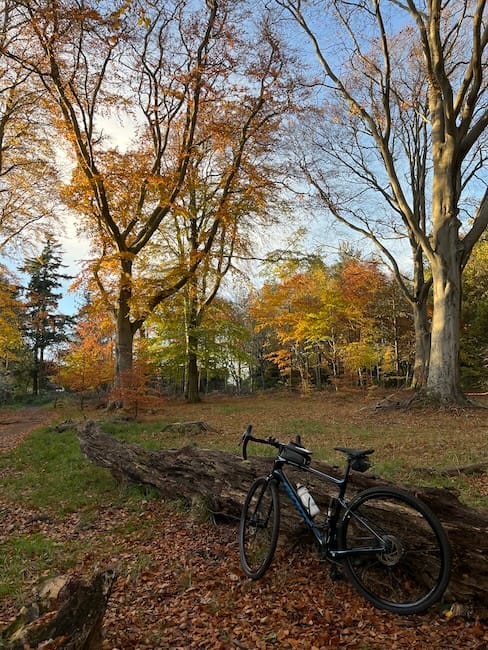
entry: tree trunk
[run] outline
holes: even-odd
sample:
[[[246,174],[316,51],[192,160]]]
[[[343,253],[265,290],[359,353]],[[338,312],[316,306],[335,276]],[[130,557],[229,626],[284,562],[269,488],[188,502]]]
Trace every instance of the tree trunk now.
[[[430,332],[429,321],[427,313],[427,305],[426,301],[414,303],[413,310],[415,337],[415,356],[411,388],[420,389],[426,387],[427,383],[430,352]]]
[[[460,386],[459,360],[460,338],[461,290],[461,262],[463,249],[459,236],[460,221],[458,217],[461,188],[461,157],[450,105],[442,89],[442,84],[432,83],[429,88],[429,107],[432,118],[432,234],[425,251],[431,265],[433,293],[433,312],[431,334],[431,347],[427,393],[440,402],[453,403],[465,403]],[[429,34],[433,51],[438,52],[436,37],[440,17],[433,14],[429,16],[434,28]]]
[[[32,389],[33,395],[39,395],[39,376],[40,372],[39,368],[38,349],[39,348],[35,347],[34,352],[33,358],[32,381]]]
[[[246,492],[255,476],[269,474],[271,464],[269,458],[258,458],[245,462],[235,455],[226,452],[188,447],[175,450],[149,451],[137,445],[123,443],[101,432],[92,421],[79,426],[78,435],[82,450],[88,458],[96,464],[108,468],[117,479],[150,485],[158,489],[162,496],[171,499],[182,497],[191,502],[201,500],[215,516],[230,519],[238,519]],[[409,490],[431,507],[443,524],[449,537],[453,551],[453,572],[446,598],[460,602],[475,602],[477,606],[488,607],[488,511],[480,511],[464,506],[450,490],[409,486]],[[307,481],[322,512],[326,510],[330,496],[336,493],[332,486],[307,477]],[[349,496],[368,487],[389,484],[379,478],[353,472],[350,484]],[[282,499],[282,532],[295,534],[299,523],[299,518],[286,499]],[[337,476],[339,470],[320,462],[314,462],[314,467]],[[303,478],[303,473],[296,476],[290,470],[289,475],[292,480]]]
[[[188,337],[189,348],[187,352],[187,384],[185,397],[188,402],[193,403],[201,402],[199,386],[199,379],[198,356],[195,346],[199,343],[197,337]]]
[[[199,335],[198,329],[201,323],[201,316],[199,312],[198,305],[195,297],[198,292],[197,281],[195,276],[188,282],[187,295],[185,301],[185,319],[186,341],[186,366],[187,380],[185,388],[185,397],[188,402],[193,403],[197,403],[201,401],[200,394],[200,382],[198,362],[198,357]]]
[[[121,291],[118,302],[118,307],[116,323],[116,360],[115,383],[118,387],[123,384],[123,377],[128,375],[131,372],[133,363],[133,339],[134,337],[130,320],[130,314],[129,301],[124,291]]]
[[[119,292],[117,301],[116,324],[115,364],[114,383],[114,388],[120,393],[120,397],[114,400],[110,405],[116,408],[124,406],[124,389],[129,388],[132,380],[133,358],[133,343],[135,330],[130,317],[130,303],[132,296],[131,282],[132,280],[132,262],[126,258],[122,258],[120,262],[121,266],[119,284]]]
[[[428,393],[443,402],[462,403],[464,400],[460,386],[459,365],[460,331],[461,281],[461,272],[458,264],[451,263],[447,266],[442,258],[438,263],[432,266],[434,301],[432,324],[431,350],[427,386]]]
[[[23,650],[27,648],[62,648],[66,650],[100,650],[102,646],[102,624],[115,576],[114,571],[108,570],[94,576],[89,584],[78,579],[62,576],[49,580],[40,587],[36,601],[23,607],[16,619],[0,633],[0,648],[12,650]]]

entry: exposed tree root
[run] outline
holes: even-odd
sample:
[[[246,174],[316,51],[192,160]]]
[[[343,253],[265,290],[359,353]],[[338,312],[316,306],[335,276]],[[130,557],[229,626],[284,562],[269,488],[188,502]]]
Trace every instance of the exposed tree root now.
[[[475,394],[468,394],[459,393],[459,395],[451,400],[446,400],[435,395],[429,392],[425,389],[415,390],[408,398],[398,396],[395,392],[381,400],[373,407],[375,411],[402,410],[407,410],[413,408],[431,408],[436,407],[443,410],[448,410],[457,411],[468,408],[486,408],[485,406],[469,398]]]

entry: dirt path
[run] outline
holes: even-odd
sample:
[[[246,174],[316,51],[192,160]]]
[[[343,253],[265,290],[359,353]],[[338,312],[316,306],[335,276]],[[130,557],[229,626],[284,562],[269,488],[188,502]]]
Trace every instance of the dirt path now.
[[[54,415],[53,411],[38,407],[28,407],[16,410],[0,410],[0,454],[10,451],[23,441],[33,430],[53,420]]]

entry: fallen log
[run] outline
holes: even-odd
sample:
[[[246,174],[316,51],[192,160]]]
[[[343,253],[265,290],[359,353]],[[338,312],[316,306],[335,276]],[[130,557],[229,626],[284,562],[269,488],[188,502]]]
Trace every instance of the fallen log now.
[[[238,519],[246,492],[255,477],[269,473],[270,459],[260,457],[244,462],[237,456],[226,452],[186,447],[180,449],[149,451],[136,444],[127,444],[101,432],[94,422],[88,422],[78,428],[78,436],[83,453],[95,464],[108,468],[118,480],[152,486],[165,498],[172,499],[203,500],[211,512],[217,517]],[[453,571],[446,598],[455,602],[472,603],[477,607],[488,608],[488,511],[470,508],[460,502],[453,490],[402,485],[427,504],[438,516],[447,532],[453,551]],[[349,497],[368,487],[392,484],[375,476],[353,472],[351,476]],[[306,480],[319,506],[324,511],[331,495],[335,494],[334,488],[323,481]],[[300,520],[291,506],[287,507],[287,500],[282,499],[282,532],[295,534]],[[314,467],[340,477],[341,470],[314,460]]]

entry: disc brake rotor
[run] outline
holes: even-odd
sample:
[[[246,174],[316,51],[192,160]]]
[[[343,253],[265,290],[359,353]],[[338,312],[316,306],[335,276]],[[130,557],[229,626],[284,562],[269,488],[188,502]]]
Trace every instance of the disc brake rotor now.
[[[400,562],[405,553],[405,550],[400,540],[394,536],[390,535],[386,535],[383,539],[385,543],[385,549],[379,556],[380,561],[387,566],[394,566]]]

